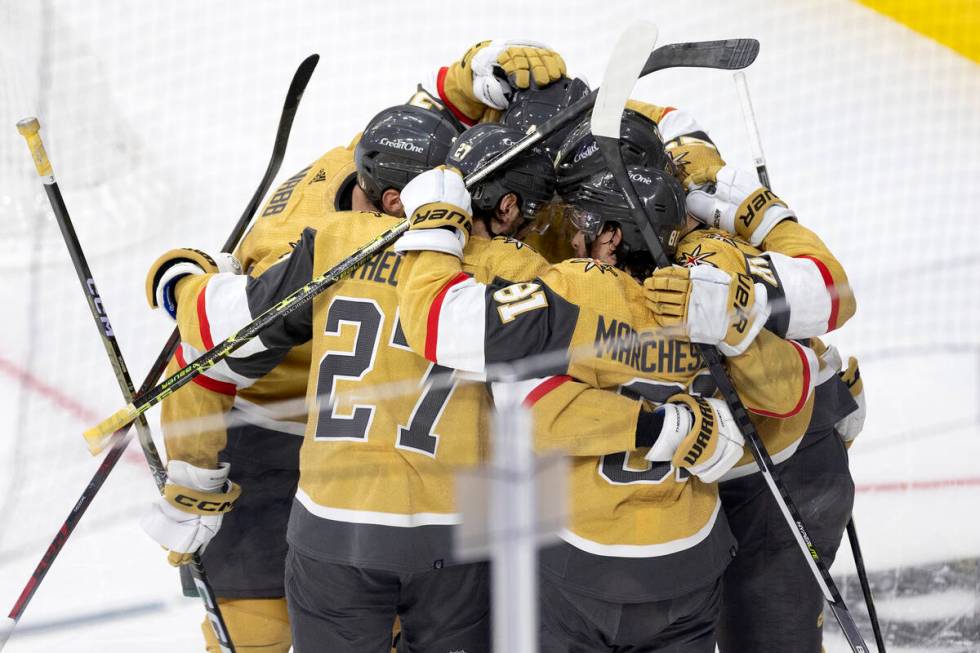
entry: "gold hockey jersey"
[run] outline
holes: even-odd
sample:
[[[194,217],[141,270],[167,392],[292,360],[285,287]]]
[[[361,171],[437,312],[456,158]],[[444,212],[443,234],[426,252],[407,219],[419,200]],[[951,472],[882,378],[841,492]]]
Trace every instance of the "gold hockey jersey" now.
[[[853,316],[856,306],[842,266],[816,234],[794,221],[786,220],[774,227],[762,245],[772,251],[765,252],[721,230],[706,228],[695,229],[681,240],[675,253],[675,261],[683,266],[711,265],[727,272],[747,274],[766,287],[771,313],[765,329],[782,337],[810,339],[837,328]],[[763,411],[754,413],[752,418],[773,460],[778,463],[788,459],[799,447],[811,423],[818,393],[814,393],[788,413],[774,415]],[[815,388],[835,378],[837,370],[818,357],[811,384]],[[737,465],[724,476],[723,481],[739,477],[759,470],[747,450]],[[818,356],[826,347],[816,339],[812,346]]]
[[[317,297],[312,305],[296,311],[207,374],[215,380],[244,387],[276,367],[292,347],[311,340],[313,367],[309,369],[306,402],[310,415],[300,456],[300,480],[287,534],[291,544],[316,557],[361,566],[414,572],[451,562],[451,528],[459,519],[454,506],[453,469],[484,461],[488,395],[484,384],[463,382],[449,371],[432,364],[410,350],[399,323],[396,290],[403,260],[395,253],[383,250],[348,278]],[[224,337],[397,222],[393,217],[361,212],[335,212],[310,220],[290,256],[255,278],[226,274],[187,276],[177,285],[178,315],[182,330],[190,334],[183,346],[192,350],[202,343],[194,336],[204,318],[216,340]],[[212,308],[222,313],[212,318]]]
[[[658,403],[679,392],[699,393],[708,376],[691,342],[665,337],[644,308],[641,285],[625,273],[590,259],[574,259],[555,265],[531,281],[481,283],[462,274],[457,258],[430,252],[407,254],[398,288],[400,312],[408,342],[435,363],[471,372],[492,374],[495,362],[509,362],[530,379],[548,378],[534,386],[527,395],[535,404],[554,399],[559,406],[569,398],[556,394],[571,380],[598,389],[622,391]],[[604,596],[616,595],[625,600],[645,600],[680,589],[688,582],[706,583],[725,567],[731,539],[719,505],[716,487],[684,475],[667,463],[650,464],[635,450],[599,456],[604,441],[591,451],[584,436],[571,473],[571,516],[562,538],[578,550],[596,556],[647,561],[643,571],[660,573],[666,584],[605,590]],[[754,412],[789,413],[813,391],[806,378],[817,363],[812,351],[764,331],[742,356],[728,361],[729,371],[744,403]],[[633,432],[622,434],[621,445],[635,433],[635,416],[632,412]],[[568,426],[577,421],[558,413]],[[586,574],[590,583],[600,582],[595,574]],[[582,392],[577,386],[569,386],[572,394]]]
[[[226,414],[234,407],[233,421],[250,424],[267,434],[283,433],[302,436],[307,419],[304,403],[311,351],[309,344],[298,346],[287,355],[278,366],[252,385],[237,388],[232,384],[201,377],[182,391],[164,399],[162,407],[162,425],[168,458],[183,460],[202,467],[215,468],[218,454],[227,444]],[[269,198],[235,253],[245,271],[252,276],[257,276],[290,252],[309,222],[337,209],[338,199],[347,195],[355,174],[353,154],[356,139],[350,145],[331,149],[317,160],[282,183]],[[215,342],[207,321],[195,321],[194,326],[182,325],[182,334],[199,351],[208,350]],[[168,374],[187,364],[186,353],[181,347],[168,369]],[[269,459],[282,458],[270,452]]]

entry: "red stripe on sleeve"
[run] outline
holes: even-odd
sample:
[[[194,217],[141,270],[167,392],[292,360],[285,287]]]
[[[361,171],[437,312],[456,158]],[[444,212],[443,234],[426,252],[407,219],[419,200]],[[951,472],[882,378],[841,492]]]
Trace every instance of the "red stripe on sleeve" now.
[[[197,310],[200,334],[204,347],[209,350],[213,348],[214,344],[210,332],[210,325],[207,317],[206,304],[206,291],[207,285],[199,293],[197,300]]]
[[[803,367],[803,388],[801,396],[796,405],[789,412],[781,414],[769,411],[752,409],[751,412],[759,415],[783,419],[791,417],[800,412],[805,405],[810,394],[811,386],[811,376],[810,365],[805,352],[799,344],[791,340],[789,342],[795,347],[801,359]]]
[[[433,362],[438,362],[436,358],[438,338],[439,320],[441,309],[446,295],[452,287],[468,279],[470,277],[464,273],[460,272],[443,287],[433,301],[428,313],[426,338],[425,347],[425,358]]]
[[[235,396],[237,392],[236,385],[219,381],[205,376],[203,374],[199,374],[192,379],[193,382],[206,389],[213,392],[229,396]],[[175,358],[181,369],[185,368],[187,365],[183,355],[182,349],[179,345],[175,352]]]
[[[661,120],[668,114],[674,111],[676,111],[676,107],[665,107],[663,112],[660,116],[660,120]]]
[[[529,392],[522,402],[522,406],[526,408],[530,408],[544,396],[564,383],[571,380],[571,377],[567,375],[557,375],[546,379]]]
[[[829,318],[827,332],[832,331],[838,327],[837,323],[839,308],[839,293],[832,275],[827,267],[822,261],[815,257],[808,255],[803,255],[795,257],[812,261],[817,267],[822,277],[831,301],[831,309]]]
[[[467,126],[472,126],[476,123],[456,107],[448,98],[444,89],[445,79],[448,72],[448,67],[441,67],[437,76],[437,93],[444,104],[458,120]]]

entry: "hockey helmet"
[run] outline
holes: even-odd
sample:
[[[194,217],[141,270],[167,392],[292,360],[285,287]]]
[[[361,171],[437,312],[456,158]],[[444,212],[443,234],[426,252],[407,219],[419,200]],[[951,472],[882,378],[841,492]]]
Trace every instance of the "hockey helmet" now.
[[[625,254],[650,252],[639,225],[631,213],[626,198],[611,172],[600,170],[583,181],[567,199],[569,205],[566,211],[566,218],[575,229],[584,233],[588,242],[595,240],[607,223],[616,223],[622,231],[622,246]],[[669,256],[674,252],[686,219],[685,194],[681,183],[669,173],[657,168],[639,165],[629,165],[627,169],[632,185],[665,253]]]
[[[537,88],[534,84],[529,88],[515,92],[506,110],[499,121],[505,125],[516,128],[523,134],[532,126],[539,125],[590,93],[589,85],[582,79],[565,77],[543,88]],[[559,130],[541,141],[545,152],[553,159],[559,147],[570,130],[570,126]]]
[[[526,220],[531,218],[554,196],[555,182],[554,170],[550,159],[540,147],[535,145],[523,151],[499,169],[470,188],[470,192],[475,213],[488,216],[498,207],[501,199],[510,192],[516,194],[520,202],[521,213]],[[483,123],[466,130],[455,141],[446,159],[446,164],[457,168],[466,176],[480,170],[489,162],[520,140],[524,135],[517,129],[499,124]]]
[[[559,147],[555,161],[558,193],[564,198],[577,190],[577,186],[596,173],[606,168],[605,163],[591,132],[590,120],[586,119],[579,123],[568,135]],[[625,166],[638,165],[674,173],[673,161],[666,151],[656,123],[647,117],[633,110],[626,109],[623,114],[620,133],[620,147]]]
[[[451,123],[437,112],[410,105],[399,105],[382,110],[369,122],[356,146],[354,155],[358,184],[372,202],[379,204],[384,191],[391,188],[400,191],[416,176],[443,163],[455,137],[460,133]]]

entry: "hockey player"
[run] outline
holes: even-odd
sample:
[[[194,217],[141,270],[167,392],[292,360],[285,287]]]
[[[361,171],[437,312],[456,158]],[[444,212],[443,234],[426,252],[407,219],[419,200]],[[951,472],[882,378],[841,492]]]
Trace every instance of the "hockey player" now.
[[[767,329],[783,337],[807,339],[837,328],[853,315],[856,308],[842,267],[818,237],[797,223],[794,214],[776,197],[758,185],[751,176],[728,167],[709,166],[688,179],[693,189],[688,195],[688,207],[695,218],[724,228],[696,229],[680,242],[675,260],[689,269],[662,269],[645,281],[648,303],[657,322],[665,328],[685,324],[689,331],[704,327],[688,320],[689,270],[697,266],[712,266],[734,274],[745,272],[765,287],[770,308]],[[820,651],[823,596],[748,452],[722,480],[720,495],[741,552],[725,573],[719,647],[721,651]],[[814,402],[775,422],[763,417],[754,417],[770,452],[780,471],[808,524],[822,556],[832,563],[849,515],[854,495],[841,438],[833,437],[835,427],[846,443],[859,433],[861,416],[847,417],[858,409],[846,383],[858,374],[853,358],[845,372],[836,351],[814,338],[810,345],[821,355]],[[602,183],[582,183],[603,166],[590,156],[596,149],[584,122],[565,142],[558,161],[560,188],[566,198],[580,205],[577,221],[583,226],[599,224],[598,215],[612,204],[626,207],[624,197],[606,194],[599,199]],[[663,162],[654,127],[627,111],[623,124],[623,152],[627,159]],[[614,232],[596,234],[591,253],[609,264],[629,254]],[[708,169],[713,186],[696,183],[707,180]]]
[[[758,220],[730,219],[732,215],[746,215],[746,206],[766,192],[753,183],[725,183],[747,175],[722,169],[712,190],[699,186],[688,195],[692,216],[708,224],[721,223],[725,229],[705,228],[693,230],[679,244],[676,260],[689,270],[699,266],[747,270],[756,282],[765,284],[773,308],[766,327],[784,337],[807,340],[820,356],[813,408],[797,417],[807,421],[803,435],[788,419],[785,430],[765,439],[779,474],[801,512],[815,546],[828,566],[833,562],[851,511],[854,490],[845,449],[861,430],[864,411],[857,362],[852,358],[845,370],[836,349],[825,345],[816,337],[838,327],[854,313],[854,302],[839,264],[817,237],[770,204],[783,219],[768,219],[764,209]],[[718,647],[724,653],[752,650],[765,653],[790,650],[812,653],[821,651],[824,599],[810,569],[754,462],[747,456],[722,479],[719,492],[741,551],[725,574]],[[697,319],[687,312],[685,271],[677,269],[658,271],[646,284],[650,308],[661,325],[693,327]]]
[[[163,421],[168,457],[174,461],[175,481],[186,486],[195,481],[184,476],[182,462],[197,470],[226,469],[210,482],[218,485],[228,476],[245,488],[236,512],[225,513],[221,533],[214,537],[222,517],[212,518],[205,524],[195,518],[178,530],[172,523],[186,518],[161,502],[145,523],[153,536],[172,551],[169,558],[174,565],[187,561],[192,552],[213,536],[204,558],[233,638],[239,649],[286,652],[291,644],[282,583],[286,524],[299,473],[299,449],[307,415],[303,403],[309,366],[309,345],[293,350],[281,364],[251,387],[241,388],[202,377],[163,404]],[[363,187],[359,187],[354,145],[335,148],[285,182],[273,194],[236,253],[249,275],[258,275],[288,252],[311,217],[330,210],[351,209],[402,215],[397,193],[408,179],[412,163],[422,162],[421,171],[441,161],[454,130],[408,107],[375,119],[358,152]],[[468,50],[463,60],[441,70],[432,86],[439,100],[428,102],[422,88],[412,100],[419,105],[443,110],[440,101],[453,101],[472,110],[485,101],[503,108],[510,93],[532,83],[543,88],[565,73],[560,56],[541,45],[527,41],[483,42]],[[418,132],[393,134],[406,120],[431,131],[442,150],[430,147]],[[396,143],[404,135],[416,146],[424,145],[425,155],[412,157],[414,151],[384,146],[383,139]],[[207,621],[201,625],[209,651],[219,650]],[[188,362],[181,348],[167,373],[173,373]],[[200,253],[186,252],[192,266]],[[210,262],[202,258],[196,262],[206,269]],[[181,574],[191,592],[189,575]],[[153,291],[149,293],[151,306],[156,305]],[[227,429],[222,416],[230,411]],[[443,111],[455,123],[452,111]]]
[[[524,369],[531,375],[556,374],[534,394],[544,397],[570,379],[599,388],[624,388],[665,405],[639,417],[649,425],[634,432],[648,450],[608,455],[582,452],[573,463],[571,521],[562,534],[564,544],[542,551],[542,644],[545,651],[615,650],[629,646],[657,650],[680,646],[689,651],[713,651],[720,575],[727,565],[734,545],[712,484],[742,456],[741,438],[723,402],[683,394],[705,375],[690,342],[663,337],[642,303],[643,287],[624,270],[589,259],[570,260],[554,266],[535,279],[517,283],[499,279],[487,284],[460,274],[469,221],[468,200],[455,171],[439,169],[417,177],[405,192],[417,198],[411,228],[395,246],[406,254],[399,285],[399,305],[407,340],[430,360],[475,373],[487,372],[495,361],[517,361],[548,351],[547,371],[530,362]],[[812,389],[806,381],[817,360],[811,353],[761,330],[760,317],[747,331],[711,335],[743,352],[728,363],[745,402],[753,409],[784,412],[807,398]],[[676,182],[661,171],[645,168],[632,170],[644,180],[641,195],[645,203],[670,207],[658,216],[664,242],[669,244],[683,214],[683,194]],[[729,276],[714,270],[698,280],[700,290],[730,291]],[[729,306],[724,306],[717,319],[727,323]]]

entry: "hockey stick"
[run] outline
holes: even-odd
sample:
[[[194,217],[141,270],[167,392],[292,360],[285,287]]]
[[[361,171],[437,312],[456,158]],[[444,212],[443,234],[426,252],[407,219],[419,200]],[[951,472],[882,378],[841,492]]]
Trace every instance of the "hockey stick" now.
[[[360,248],[348,257],[295,291],[176,373],[136,400],[85,432],[90,447],[97,446],[112,432],[127,425],[144,412],[197,376],[215,365],[256,336],[276,320],[297,310],[327,288],[352,273],[372,255],[388,246],[408,229],[408,220],[403,220]],[[756,58],[759,45],[755,39],[735,39],[731,40],[674,44],[661,47],[649,54],[640,75],[670,67],[706,67],[733,70],[747,66]],[[594,104],[598,92],[594,91],[540,125],[529,130],[526,136],[491,161],[482,169],[466,177],[465,182],[468,188],[503,166],[520,152],[584,115]]]
[[[114,434],[111,447],[41,559],[4,622],[0,626],[0,651],[9,637],[45,576],[73,531],[125,450],[130,440],[127,427]],[[318,55],[312,55],[302,62],[295,74],[289,87],[279,123],[273,151],[265,175],[224,246],[223,251],[231,251],[237,244],[280,167],[285,151],[292,123],[301,98],[318,60]],[[175,329],[136,396],[152,388],[163,372],[179,341],[179,332]]]
[[[628,70],[636,71],[641,60],[636,53],[650,38],[649,32],[656,38],[655,28],[651,25],[640,24],[624,33],[613,51],[591,120],[591,130],[606,164],[624,193],[631,212],[658,267],[669,267],[671,262],[664,251],[644,207],[639,200],[630,180],[620,150],[620,133],[623,111],[638,77],[626,75]],[[825,597],[855,653],[869,652],[825,564],[812,543],[799,512],[775,471],[770,457],[733,386],[724,368],[716,348],[699,344],[697,349],[730,409],[776,502],[787,521]]]
[[[134,387],[103,303],[98,293],[92,273],[73,227],[72,222],[39,133],[40,126],[36,117],[17,122],[17,129],[26,140],[66,245],[75,270],[86,296],[91,314],[101,338],[123,396],[128,400],[132,400]],[[190,564],[195,584],[198,588],[216,636],[223,653],[234,653],[234,647],[199,556],[195,555]],[[135,422],[138,438],[158,490],[162,495],[166,482],[166,469],[153,442],[152,435],[144,416]]]
[[[875,637],[878,653],[886,653],[883,635],[881,631],[876,609],[859,542],[855,524],[852,517],[847,524],[846,529],[860,584]]]
[[[742,113],[748,134],[753,158],[760,182],[768,189],[772,189],[757,123],[745,74],[740,70],[733,75]],[[885,653],[884,639],[882,634],[866,569],[860,549],[857,532],[852,518],[850,518],[846,527],[848,537],[855,563],[857,573],[879,653]]]

